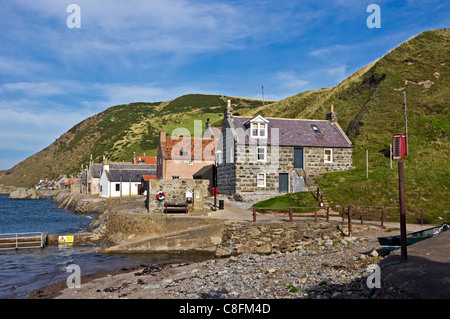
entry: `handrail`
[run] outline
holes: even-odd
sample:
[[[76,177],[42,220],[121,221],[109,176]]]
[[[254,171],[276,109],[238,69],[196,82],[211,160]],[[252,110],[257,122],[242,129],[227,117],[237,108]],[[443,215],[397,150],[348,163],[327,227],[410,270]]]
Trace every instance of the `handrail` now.
[[[43,232],[32,232],[10,233],[4,233],[0,234],[0,250],[12,249],[33,248],[44,248],[46,243],[48,234],[47,229]]]
[[[323,207],[323,197],[324,195],[319,185],[317,187],[316,195],[316,199],[321,207],[322,205]]]

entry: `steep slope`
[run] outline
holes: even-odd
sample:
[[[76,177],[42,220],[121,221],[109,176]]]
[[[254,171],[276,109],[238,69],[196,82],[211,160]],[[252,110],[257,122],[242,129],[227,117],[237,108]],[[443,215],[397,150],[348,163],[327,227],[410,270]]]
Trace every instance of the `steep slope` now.
[[[397,205],[398,197],[397,167],[396,162],[390,170],[389,147],[394,133],[405,132],[404,111],[404,92],[406,92],[409,147],[408,156],[403,159],[405,165],[407,205],[411,207],[424,207],[430,221],[439,222],[439,216],[450,221],[448,203],[449,178],[450,174],[450,105],[448,99],[450,95],[450,29],[424,32],[408,40],[378,60],[358,71],[335,87],[301,93],[281,101],[250,111],[251,115],[259,113],[266,116],[324,119],[332,103],[338,116],[338,121],[354,143],[354,164],[357,169],[347,172],[326,174],[324,178],[316,181],[323,187],[329,201],[335,204]],[[369,153],[369,180],[366,179],[366,149]]]
[[[135,103],[114,106],[77,124],[53,143],[39,152],[21,162],[9,170],[3,172],[0,177],[0,184],[16,186],[32,186],[40,179],[47,178],[53,179],[62,174],[74,174],[81,170],[81,166],[87,164],[91,154],[96,162],[101,162],[104,154],[110,161],[131,161],[133,152],[139,155],[145,153],[149,156],[156,156],[160,129],[165,129],[169,135],[175,128],[185,127],[194,135],[194,120],[201,120],[203,129],[208,118],[213,122],[223,118],[223,110],[226,105],[228,97],[216,95],[189,94],[178,98],[172,101],[148,103]],[[232,97],[233,107],[238,110],[262,106],[263,102],[259,100]]]

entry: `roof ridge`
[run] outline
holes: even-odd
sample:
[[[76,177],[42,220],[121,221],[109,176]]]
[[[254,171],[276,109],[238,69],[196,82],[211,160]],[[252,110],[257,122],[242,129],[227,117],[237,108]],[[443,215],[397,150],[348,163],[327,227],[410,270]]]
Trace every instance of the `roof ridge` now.
[[[264,117],[263,115],[264,118],[269,119],[286,120],[303,121],[314,121],[329,122],[329,120],[310,119],[290,118],[284,118],[268,117]],[[257,116],[250,117],[248,116],[233,116],[233,118],[242,118],[242,119],[246,118],[253,119],[251,118],[256,118]]]

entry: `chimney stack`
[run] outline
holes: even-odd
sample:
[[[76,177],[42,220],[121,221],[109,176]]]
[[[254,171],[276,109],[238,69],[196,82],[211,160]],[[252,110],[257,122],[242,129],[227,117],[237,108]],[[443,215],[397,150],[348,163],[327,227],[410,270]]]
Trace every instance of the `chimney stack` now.
[[[326,114],[326,120],[330,120],[328,121],[335,123],[333,122],[337,122],[337,114],[338,113],[334,112],[334,106],[332,103],[330,107],[330,112]]]
[[[228,118],[232,118],[233,116],[233,110],[231,106],[231,100],[228,100],[227,103],[227,107],[224,115],[226,115],[223,117]]]

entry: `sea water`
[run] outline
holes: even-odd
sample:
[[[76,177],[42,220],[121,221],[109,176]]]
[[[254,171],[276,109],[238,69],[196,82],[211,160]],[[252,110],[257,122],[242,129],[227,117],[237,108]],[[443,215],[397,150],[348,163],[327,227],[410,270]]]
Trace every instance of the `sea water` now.
[[[139,254],[101,254],[96,252],[101,248],[95,245],[79,245],[69,246],[47,246],[42,249],[38,248],[13,250],[0,250],[0,299],[25,299],[30,291],[67,279],[73,272],[68,272],[67,267],[72,264],[79,265],[82,275],[104,270],[113,270],[153,264],[200,261],[211,257],[203,255],[190,255],[177,253]],[[9,200],[7,195],[0,195],[0,233],[41,232],[47,230],[49,234],[58,234],[83,232],[96,216],[92,215],[78,215],[57,207],[51,200]]]

